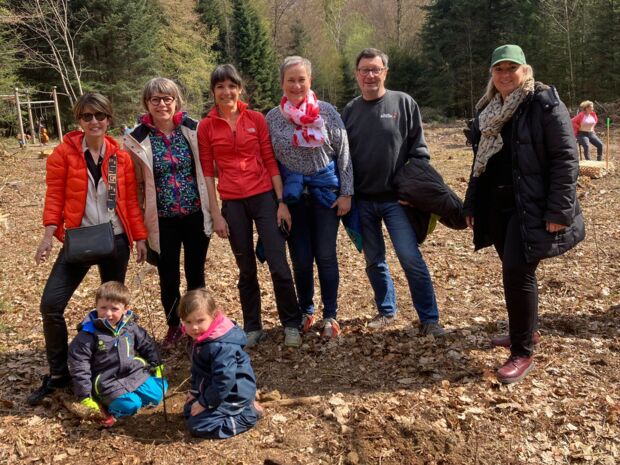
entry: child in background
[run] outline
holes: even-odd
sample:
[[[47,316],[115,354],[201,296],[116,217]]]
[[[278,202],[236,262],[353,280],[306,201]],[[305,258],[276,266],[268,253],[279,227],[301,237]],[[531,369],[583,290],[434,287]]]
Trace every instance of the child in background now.
[[[136,323],[136,316],[129,308],[130,293],[126,286],[119,282],[111,281],[102,284],[95,294],[96,309],[90,312],[78,327],[79,332],[69,346],[68,364],[73,383],[73,389],[82,406],[91,411],[94,416],[108,412],[112,418],[108,417],[106,425],[111,425],[116,418],[133,415],[142,407],[148,405],[157,406],[162,400],[168,384],[162,377],[163,367],[154,342],[144,329]]]
[[[191,387],[184,410],[187,425],[191,435],[203,438],[218,439],[228,438],[248,430],[255,425],[263,413],[262,407],[255,401],[256,389],[256,382],[248,354],[242,350],[248,339],[244,332],[218,309],[205,288],[188,291],[180,300],[178,311],[185,332],[194,340],[191,357]]]

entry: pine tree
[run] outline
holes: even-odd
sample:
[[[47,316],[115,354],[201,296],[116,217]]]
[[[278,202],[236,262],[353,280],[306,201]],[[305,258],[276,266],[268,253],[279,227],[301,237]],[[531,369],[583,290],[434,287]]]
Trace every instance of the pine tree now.
[[[288,55],[293,56],[304,56],[305,52],[305,48],[308,43],[310,39],[302,23],[298,22],[295,22],[290,26],[291,40],[287,50]]]
[[[229,0],[198,0],[197,9],[201,20],[210,32],[217,30],[217,41],[212,45],[212,50],[218,54],[217,60],[221,63],[227,63],[233,61],[232,43],[232,32],[230,22],[230,13],[229,15],[230,5]]]
[[[352,99],[356,96],[357,90],[357,85],[354,76],[353,68],[344,54],[341,54],[340,61],[342,81],[342,89],[338,96],[337,108],[341,109]]]
[[[89,19],[83,28],[82,37],[79,43],[79,50],[86,64],[83,76],[86,90],[94,90],[104,93],[111,101],[117,114],[117,121],[132,121],[141,110],[141,88],[147,80],[162,73],[164,61],[162,57],[164,50],[161,32],[165,24],[164,16],[158,7],[143,0],[77,0],[72,3],[76,12],[87,12]]]
[[[247,0],[233,0],[232,4],[233,10],[233,25],[234,61],[246,82],[246,87],[252,107],[260,111],[266,111],[275,105],[278,85],[277,77],[277,68],[274,55],[269,36],[256,11]]]

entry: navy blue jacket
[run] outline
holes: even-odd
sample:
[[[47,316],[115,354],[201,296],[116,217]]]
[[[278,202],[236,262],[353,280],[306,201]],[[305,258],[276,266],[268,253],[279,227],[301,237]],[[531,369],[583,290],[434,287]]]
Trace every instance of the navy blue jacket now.
[[[130,310],[114,329],[107,320],[97,318],[96,310],[92,310],[78,326],[79,332],[69,346],[68,362],[75,395],[80,399],[92,396],[107,405],[120,396],[134,391],[147,380],[150,375],[149,370],[161,363],[154,342],[144,329],[135,322],[136,317]]]
[[[191,392],[202,406],[209,410],[217,410],[228,415],[236,415],[253,402],[256,394],[256,379],[248,355],[243,349],[247,341],[246,335],[237,325],[232,323],[226,318],[229,325],[226,332],[213,338],[209,338],[195,343],[192,350],[191,385]]]

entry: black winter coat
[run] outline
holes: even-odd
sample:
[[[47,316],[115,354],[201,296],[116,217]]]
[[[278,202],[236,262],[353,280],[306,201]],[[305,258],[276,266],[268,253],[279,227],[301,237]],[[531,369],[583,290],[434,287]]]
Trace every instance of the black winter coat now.
[[[576,195],[579,156],[568,110],[560,99],[555,88],[537,82],[533,93],[518,108],[512,118],[512,175],[516,206],[524,247],[525,259],[530,262],[559,255],[570,249],[585,238],[585,228],[582,214]],[[490,183],[483,172],[477,179],[471,176],[464,203],[465,214],[474,217],[474,244],[476,250],[492,245],[488,229]],[[477,151],[480,139],[479,120],[476,116],[472,130],[474,155]],[[568,226],[562,231],[553,234],[546,231],[546,221]]]
[[[405,206],[405,211],[415,232],[418,244],[422,243],[428,234],[432,215],[439,217],[439,222],[452,229],[463,229],[467,227],[463,213],[463,205],[461,200],[445,183],[442,177],[429,162],[427,159],[415,158],[410,158],[404,166],[394,176],[393,185],[399,199],[409,202],[413,207]]]
[[[98,318],[95,309],[78,325],[78,333],[69,346],[68,362],[75,395],[80,399],[92,396],[107,406],[115,399],[120,396],[134,391],[149,378],[151,369],[161,363],[155,344],[146,331],[135,322],[136,316],[129,310],[115,329],[107,321]]]

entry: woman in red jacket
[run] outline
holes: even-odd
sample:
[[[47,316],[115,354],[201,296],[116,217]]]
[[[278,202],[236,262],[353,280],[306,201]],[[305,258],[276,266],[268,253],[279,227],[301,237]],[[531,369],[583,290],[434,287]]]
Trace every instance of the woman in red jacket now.
[[[99,270],[101,282],[114,281],[124,282],[132,243],[136,241],[136,258],[139,263],[145,259],[147,233],[138,203],[134,170],[130,155],[120,149],[116,141],[106,135],[112,116],[112,109],[108,99],[99,93],[88,93],[79,98],[73,109],[74,115],[82,130],[68,133],[47,160],[46,193],[43,220],[45,231],[35,255],[37,265],[46,261],[51,256],[53,236],[63,243],[66,228],[91,226],[111,221],[115,235],[115,250],[113,256],[97,263]],[[70,381],[67,363],[67,326],[64,317],[64,311],[69,300],[91,267],[67,262],[61,247],[44,289],[40,305],[50,374],[44,377],[41,387],[34,391],[27,399],[30,405],[36,405],[55,390],[67,386]],[[116,156],[117,186],[115,210],[109,212],[106,204],[108,192],[108,167],[111,156]]]
[[[211,90],[216,104],[199,124],[198,137],[201,163],[207,184],[210,209],[216,234],[220,237],[229,239],[240,272],[238,286],[244,321],[244,329],[248,335],[248,347],[256,344],[264,337],[260,315],[261,309],[260,294],[253,240],[253,222],[264,245],[265,257],[270,269],[278,312],[285,334],[284,345],[297,348],[301,343],[299,328],[301,316],[292,278],[285,251],[285,236],[291,225],[291,217],[287,207],[282,200],[282,182],[271,144],[267,125],[263,114],[248,109],[246,104],[239,99],[242,89],[242,81],[236,69],[230,63],[216,67],[211,76]],[[219,174],[217,188],[222,202],[222,208],[220,213],[215,188],[215,166]]]

